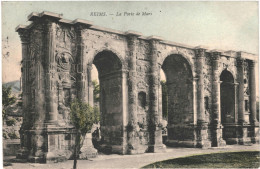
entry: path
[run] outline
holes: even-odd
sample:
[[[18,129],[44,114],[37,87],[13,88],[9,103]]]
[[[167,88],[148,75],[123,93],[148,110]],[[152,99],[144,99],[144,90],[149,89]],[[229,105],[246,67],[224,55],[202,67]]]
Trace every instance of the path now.
[[[167,148],[166,153],[150,153],[135,155],[99,155],[97,158],[93,158],[89,160],[78,160],[78,169],[97,168],[101,169],[102,168],[139,168],[148,164],[158,161],[185,156],[190,155],[196,154],[213,153],[221,152],[242,151],[252,151],[254,150],[259,151],[259,144],[249,146],[239,145],[229,145],[223,148],[211,148],[207,149],[189,148]],[[48,164],[26,163],[12,163],[12,166],[4,167],[6,169],[71,169],[73,165],[73,160],[69,160],[61,163]]]

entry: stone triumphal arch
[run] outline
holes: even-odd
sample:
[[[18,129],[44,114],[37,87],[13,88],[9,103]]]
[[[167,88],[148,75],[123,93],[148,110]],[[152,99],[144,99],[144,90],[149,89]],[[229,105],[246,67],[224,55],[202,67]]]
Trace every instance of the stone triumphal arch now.
[[[208,50],[202,47],[192,47],[167,41],[155,36],[145,37],[135,31],[122,32],[93,25],[93,23],[85,20],[79,19],[72,21],[64,19],[58,14],[47,12],[29,14],[28,20],[32,22],[29,26],[19,25],[16,29],[22,40],[22,83],[24,120],[20,131],[21,137],[21,149],[19,157],[39,161],[50,161],[57,158],[69,158],[73,149],[75,134],[74,129],[69,120],[70,102],[77,97],[93,106],[93,90],[91,73],[93,63],[99,72],[100,90],[101,132],[103,142],[99,151],[106,150],[112,153],[129,154],[164,151],[165,146],[162,142],[162,103],[160,77],[160,69],[164,71],[166,78],[168,105],[168,138],[166,143],[170,146],[202,147],[221,146],[228,144],[248,144],[257,142],[258,124],[256,117],[256,106],[255,63],[257,56],[244,52]]]

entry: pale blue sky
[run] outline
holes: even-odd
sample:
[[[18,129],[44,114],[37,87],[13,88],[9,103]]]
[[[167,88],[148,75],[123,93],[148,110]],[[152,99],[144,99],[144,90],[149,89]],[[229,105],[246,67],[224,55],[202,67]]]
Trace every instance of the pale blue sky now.
[[[85,20],[93,21],[95,25],[102,26],[123,31],[132,30],[140,32],[146,36],[155,35],[160,36],[168,40],[193,46],[203,45],[213,49],[233,50],[242,51],[258,54],[258,32],[259,28],[258,9],[258,2],[187,2],[97,2],[53,2],[49,1],[43,2],[12,2],[2,2],[2,39],[9,37],[9,46],[10,56],[8,60],[3,60],[3,82],[19,79],[20,75],[21,48],[19,36],[15,31],[15,27],[20,24],[29,24],[26,17],[32,12],[39,12],[46,11],[62,13],[64,18],[73,20],[77,18],[87,19]],[[141,16],[115,17],[116,12],[151,12],[153,16]],[[90,12],[106,12],[109,16],[90,16]],[[110,13],[115,15],[109,15]]]

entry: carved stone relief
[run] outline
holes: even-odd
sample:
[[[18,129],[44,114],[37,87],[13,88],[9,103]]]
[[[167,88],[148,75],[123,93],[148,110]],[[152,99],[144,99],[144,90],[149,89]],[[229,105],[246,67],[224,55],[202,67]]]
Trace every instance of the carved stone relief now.
[[[76,33],[73,27],[66,27],[63,25],[57,24],[56,31],[55,35],[58,43],[56,43],[56,48],[61,48],[65,50],[71,49],[75,47],[75,43],[74,45],[76,38]]]
[[[150,46],[148,42],[143,40],[139,40],[137,43],[137,52],[136,54],[138,59],[141,60],[149,60],[150,50]]]
[[[245,61],[244,64],[244,93],[245,95],[249,95],[250,94],[249,87],[249,69],[248,62]]]

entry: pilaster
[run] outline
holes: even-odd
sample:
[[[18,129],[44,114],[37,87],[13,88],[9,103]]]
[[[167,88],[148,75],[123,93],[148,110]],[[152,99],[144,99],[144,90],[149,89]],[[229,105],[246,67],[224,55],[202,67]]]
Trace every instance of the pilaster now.
[[[153,37],[151,37],[149,41],[150,45],[151,53],[150,66],[150,85],[149,83],[150,89],[150,94],[149,92],[150,98],[150,103],[149,108],[150,112],[148,121],[149,127],[148,125],[149,135],[149,146],[148,151],[153,152],[158,152],[163,151],[165,150],[165,146],[162,142],[162,128],[160,120],[161,119],[159,115],[159,90],[159,78],[158,80],[160,69],[159,71],[158,58],[158,51],[157,47],[160,39]]]
[[[203,70],[203,66],[205,63],[205,53],[206,49],[201,48],[197,48],[199,49],[196,49],[196,71],[195,69],[198,78],[194,82],[197,90],[194,91],[194,94],[197,94],[197,99],[196,97],[197,102],[195,103],[197,106],[197,147],[211,147],[211,143],[208,138],[208,124],[205,118],[205,108],[204,103],[205,105],[204,94],[204,83]]]
[[[86,64],[84,67],[85,62],[84,51],[85,49],[83,39],[83,29],[85,28],[83,25],[79,24],[75,25],[77,37],[77,58],[76,56],[77,62],[77,85],[79,89],[78,90],[78,99],[82,100],[84,102],[88,102],[88,84],[87,73],[87,69]]]
[[[245,109],[244,104],[245,106],[244,91],[244,61],[246,61],[242,58],[241,57],[237,58],[237,63],[238,81],[239,84],[238,89],[238,126],[239,124],[238,130],[239,140],[239,144],[248,144],[250,141],[248,137],[248,128],[249,124],[245,121]]]
[[[57,71],[57,66],[55,60],[55,25],[56,27],[55,22],[46,19],[45,22],[45,27],[46,25],[45,32],[45,43],[44,41],[45,47],[45,53],[46,57],[45,64],[46,62],[45,73],[45,90],[46,96],[45,94],[46,103],[46,107],[47,117],[46,122],[50,124],[56,124],[57,122],[58,107],[57,100]]]
[[[238,88],[238,122],[241,124],[245,123],[244,106],[244,59],[240,58],[238,58],[237,60],[237,64],[238,80],[239,85]]]
[[[23,93],[22,97],[23,105],[23,122],[19,132],[20,132],[20,139],[21,147],[17,154],[17,158],[21,158],[23,159],[28,157],[29,154],[28,143],[29,136],[26,134],[26,130],[29,130],[32,126],[32,124],[29,117],[30,117],[30,107],[29,105],[31,101],[30,96],[30,90],[31,86],[30,82],[29,71],[30,64],[29,53],[30,35],[29,30],[25,29],[18,29],[17,32],[19,33],[22,44],[22,69],[21,67],[22,75],[22,89]]]
[[[87,77],[88,91],[88,101],[89,105],[93,106],[94,104],[93,88],[92,79],[92,75],[91,77],[92,71],[92,65],[87,65]]]
[[[128,150],[130,154],[142,153],[145,151],[144,147],[141,147],[139,138],[138,136],[139,134],[137,130],[139,127],[137,123],[137,104],[138,106],[137,99],[137,87],[136,74],[137,55],[136,57],[137,49],[137,43],[138,39],[137,39],[140,35],[134,32],[127,32],[128,51],[129,57],[129,66],[128,87],[128,108],[129,112],[128,121],[128,129],[132,129],[127,131],[128,133],[128,140],[129,150]]]
[[[219,52],[215,51],[217,52],[212,52],[212,95],[212,120],[213,118],[212,125],[212,129],[211,133],[212,137],[212,146],[219,147],[227,145],[225,144],[227,143],[223,140],[222,133],[222,129],[223,127],[221,123],[220,108],[220,85],[221,83],[219,75],[220,74],[219,70],[219,66],[220,52]]]
[[[255,61],[251,60],[249,60],[249,74],[250,96],[250,125],[251,125],[250,129],[252,134],[251,136],[251,140],[254,144],[255,143],[259,141],[259,124],[256,117],[256,88],[255,71]]]

